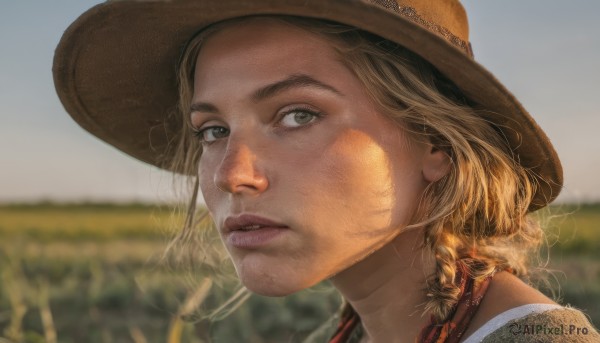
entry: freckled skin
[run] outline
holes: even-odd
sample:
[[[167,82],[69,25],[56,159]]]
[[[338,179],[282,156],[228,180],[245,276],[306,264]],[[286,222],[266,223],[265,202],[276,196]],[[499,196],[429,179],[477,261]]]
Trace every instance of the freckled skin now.
[[[219,113],[192,112],[192,123],[199,128],[216,125],[229,129],[229,135],[205,146],[199,165],[200,184],[207,206],[217,226],[221,227],[228,216],[251,213],[285,224],[289,229],[262,248],[249,250],[226,245],[241,280],[251,290],[260,294],[276,296],[289,294],[311,286],[344,270],[393,239],[409,222],[427,182],[422,174],[422,162],[428,146],[411,140],[399,126],[378,112],[368,97],[362,84],[343,63],[327,41],[311,33],[268,19],[258,19],[226,27],[208,38],[198,57],[194,85],[193,101],[214,104]],[[342,95],[314,87],[296,87],[257,102],[250,97],[257,89],[295,74],[305,74],[338,90]],[[279,110],[289,105],[308,105],[324,114],[307,125],[285,131],[277,124]]]

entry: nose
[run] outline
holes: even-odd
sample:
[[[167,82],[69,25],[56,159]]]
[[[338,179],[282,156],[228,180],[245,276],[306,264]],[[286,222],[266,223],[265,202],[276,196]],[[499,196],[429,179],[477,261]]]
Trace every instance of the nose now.
[[[223,191],[234,194],[245,194],[250,195],[262,193],[268,188],[268,181],[266,176],[263,171],[259,170],[257,164],[258,160],[257,156],[247,144],[240,143],[230,139],[224,156],[215,175],[214,181],[216,186]]]

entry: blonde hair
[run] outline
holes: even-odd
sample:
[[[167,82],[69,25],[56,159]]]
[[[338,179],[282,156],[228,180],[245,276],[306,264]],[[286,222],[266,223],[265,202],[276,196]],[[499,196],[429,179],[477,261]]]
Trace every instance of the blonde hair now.
[[[340,58],[364,85],[371,98],[383,113],[400,122],[417,139],[427,140],[447,154],[452,162],[449,173],[439,181],[430,184],[423,195],[413,227],[424,227],[423,245],[434,253],[437,266],[426,287],[428,301],[424,309],[440,321],[447,318],[458,299],[459,289],[455,282],[458,260],[465,262],[474,278],[484,278],[499,270],[509,270],[518,277],[527,278],[530,257],[538,251],[544,234],[537,222],[528,215],[528,209],[536,189],[535,180],[528,170],[519,164],[500,128],[484,118],[494,115],[478,107],[463,96],[458,88],[435,69],[430,63],[399,45],[355,28],[335,23],[312,19],[292,17],[270,17],[324,37],[339,53]],[[189,119],[189,107],[191,99],[196,58],[205,39],[225,25],[247,19],[235,19],[206,28],[190,41],[182,57],[179,72],[180,108],[184,124],[171,167],[191,175],[196,175],[201,148],[191,133]],[[190,207],[185,232],[196,229],[192,226],[195,207]],[[186,239],[183,231],[179,239]]]

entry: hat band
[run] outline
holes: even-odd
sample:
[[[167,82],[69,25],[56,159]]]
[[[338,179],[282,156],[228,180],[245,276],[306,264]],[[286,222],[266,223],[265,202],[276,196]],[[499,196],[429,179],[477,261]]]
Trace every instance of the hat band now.
[[[463,40],[455,35],[448,29],[438,24],[423,19],[416,11],[413,7],[407,6],[400,6],[396,1],[390,0],[370,0],[370,2],[380,7],[391,10],[408,19],[443,37],[447,41],[464,51],[468,56],[473,57],[473,51],[470,43]]]

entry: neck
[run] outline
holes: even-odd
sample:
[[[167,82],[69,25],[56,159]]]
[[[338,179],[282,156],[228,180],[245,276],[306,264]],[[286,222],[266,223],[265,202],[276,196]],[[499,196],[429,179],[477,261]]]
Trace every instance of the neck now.
[[[422,230],[410,230],[397,236],[390,242],[366,258],[333,277],[331,280],[333,284],[359,315],[365,334],[362,341],[375,342],[402,342],[413,341],[423,327],[428,323],[429,317],[422,315],[426,298],[425,287],[427,277],[433,273],[435,264],[433,255],[429,252],[420,248],[422,244]]]

